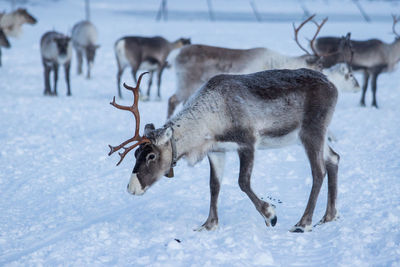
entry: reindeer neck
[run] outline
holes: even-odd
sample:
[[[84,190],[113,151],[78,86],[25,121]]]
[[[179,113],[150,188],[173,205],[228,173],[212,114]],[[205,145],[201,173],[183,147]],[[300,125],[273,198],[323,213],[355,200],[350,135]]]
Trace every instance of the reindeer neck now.
[[[281,68],[290,69],[294,69],[306,67],[306,63],[304,58],[300,56],[290,56],[284,55],[269,49],[265,49],[264,55],[265,69],[283,69]]]
[[[200,110],[194,106],[189,106],[183,110],[167,122],[165,126],[170,126],[173,130],[173,137],[175,142],[177,159],[184,157],[190,164],[194,164],[203,158],[210,149],[215,143],[213,136],[216,129],[213,125],[217,124],[221,125],[221,123],[215,119],[215,113],[207,108]],[[213,117],[212,121],[209,120]],[[209,108],[213,108],[210,105]],[[209,129],[213,128],[213,130]]]
[[[393,65],[400,61],[400,37],[397,37],[394,42],[390,44],[389,52],[388,59],[393,63],[388,65]]]
[[[182,47],[182,44],[180,40],[175,40],[177,41],[171,42],[169,48],[170,46],[170,51],[177,49]]]

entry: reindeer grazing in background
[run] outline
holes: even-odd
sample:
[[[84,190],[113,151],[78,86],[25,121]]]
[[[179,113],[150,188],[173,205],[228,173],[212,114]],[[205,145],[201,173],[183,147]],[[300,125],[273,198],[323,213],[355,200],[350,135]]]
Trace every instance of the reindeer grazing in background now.
[[[11,46],[7,38],[7,37],[2,29],[0,27],[0,66],[2,66],[2,62],[1,57],[2,53],[1,52],[1,47],[8,48],[12,47]]]
[[[392,28],[393,32],[396,36],[395,41],[389,44],[383,42],[377,39],[372,39],[364,41],[359,41],[351,40],[351,45],[353,52],[352,57],[345,58],[342,62],[346,62],[350,64],[354,70],[359,70],[363,71],[364,80],[362,88],[362,94],[360,102],[360,106],[365,106],[365,95],[367,90],[369,78],[371,75],[372,99],[372,106],[378,108],[376,97],[377,87],[377,79],[380,73],[394,70],[395,65],[400,61],[400,35],[396,32],[395,27],[400,18],[393,15],[393,23]],[[340,45],[340,38],[332,37],[319,37],[315,45],[316,50],[322,53],[334,53]]]
[[[58,32],[53,31],[49,31],[44,34],[41,39],[40,45],[43,67],[44,65],[44,78],[45,86],[44,95],[57,95],[57,89],[58,73],[59,65],[63,65],[65,72],[65,77],[67,88],[67,95],[70,96],[71,95],[70,82],[70,69],[72,53],[72,48],[71,41],[70,37]],[[50,73],[52,70],[54,73],[54,82],[53,91],[51,91],[50,82]]]
[[[29,24],[35,24],[38,22],[37,21],[32,15],[28,13],[26,9],[20,8],[18,8],[18,9],[10,13],[0,13],[0,26],[3,30],[6,35],[10,37],[17,37],[21,35],[22,31],[22,25],[26,23]]]
[[[328,146],[326,139],[326,132],[336,105],[338,93],[336,88],[322,73],[308,69],[299,69],[295,70],[272,70],[244,75],[216,75],[202,86],[179,113],[167,121],[163,127],[157,129],[151,124],[146,124],[144,136],[139,136],[139,128],[140,118],[138,108],[138,92],[142,74],[135,88],[123,85],[134,93],[134,104],[130,106],[120,106],[113,100],[112,105],[119,109],[130,111],[134,114],[137,122],[135,136],[116,147],[110,146],[110,155],[123,147],[124,152],[120,153],[120,163],[129,151],[140,145],[135,152],[136,161],[128,186],[128,192],[135,195],[143,195],[147,189],[164,175],[172,174],[171,170],[179,159],[184,158],[194,165],[207,155],[210,162],[210,186],[211,198],[209,215],[206,221],[198,230],[205,229],[210,230],[216,228],[218,224],[217,201],[224,169],[225,151],[236,150],[240,159],[239,186],[249,197],[268,226],[276,224],[277,218],[273,205],[258,198],[251,188],[251,176],[256,149],[276,148],[288,145],[299,139],[304,147],[311,166],[313,181],[312,188],[305,212],[300,220],[293,228],[293,232],[311,231],[313,213],[324,176],[328,173],[328,200],[326,212],[320,223],[330,222],[336,218],[337,178],[339,155]],[[130,142],[138,142],[125,148]]]
[[[173,114],[176,107],[181,102],[185,103],[194,92],[204,83],[214,75],[225,73],[234,74],[243,74],[272,69],[287,69],[308,68],[321,71],[334,65],[348,49],[345,49],[346,40],[343,40],[342,50],[332,53],[322,54],[313,50],[314,55],[302,47],[297,38],[299,31],[305,24],[313,19],[315,14],[304,21],[298,28],[294,27],[295,39],[297,44],[308,54],[295,57],[281,54],[267,48],[239,49],[232,49],[202,45],[192,45],[182,48],[178,55],[176,56],[174,64],[177,78],[177,88],[174,94],[169,98],[168,109],[168,118]],[[347,66],[343,65],[325,72],[330,80],[340,89],[346,91],[356,91],[360,89],[358,83]],[[324,22],[319,25],[311,43],[315,40],[321,28],[327,20],[325,18]]]
[[[87,78],[90,79],[91,75],[91,69],[93,65],[96,51],[100,46],[96,44],[97,42],[97,31],[95,26],[89,21],[81,21],[74,25],[71,37],[73,45],[76,51],[77,57],[77,65],[78,63],[77,72],[79,75],[82,74],[82,70],[83,56],[85,56],[87,63]]]
[[[162,73],[167,64],[166,60],[170,52],[175,49],[180,48],[190,43],[190,39],[181,38],[172,43],[161,37],[150,37],[128,36],[129,37],[124,37],[116,41],[114,48],[117,61],[118,69],[117,78],[118,94],[121,99],[122,96],[120,86],[120,80],[124,70],[127,66],[131,67],[134,80],[137,81],[136,76],[137,71],[141,69],[148,71],[150,71],[150,76],[147,93],[146,97],[143,97],[143,101],[149,99],[153,75],[154,71],[157,71],[157,75],[158,99],[161,99],[160,90]]]

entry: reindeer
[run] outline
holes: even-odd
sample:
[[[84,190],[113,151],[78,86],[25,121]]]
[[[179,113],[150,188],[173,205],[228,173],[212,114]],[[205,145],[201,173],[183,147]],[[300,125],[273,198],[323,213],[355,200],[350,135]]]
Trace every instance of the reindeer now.
[[[342,62],[347,62],[355,70],[359,70],[363,72],[363,80],[362,93],[360,103],[361,106],[365,106],[365,96],[367,89],[370,76],[372,76],[371,82],[372,92],[372,106],[378,108],[376,97],[377,87],[377,79],[380,74],[384,72],[389,72],[394,70],[395,66],[400,60],[400,35],[396,32],[395,27],[400,18],[393,15],[393,21],[392,30],[396,37],[394,41],[389,44],[377,39],[373,39],[362,41],[351,40],[351,45],[353,52],[352,56],[346,56]],[[335,53],[340,45],[340,38],[334,37],[321,37],[317,39],[315,46],[316,50],[322,53]]]
[[[313,19],[315,14],[307,19],[297,28],[294,25],[295,40],[299,47],[307,54],[295,57],[284,55],[267,48],[239,49],[231,49],[219,47],[202,45],[192,45],[182,48],[178,55],[176,56],[174,64],[177,80],[177,90],[169,99],[167,117],[172,116],[177,105],[182,102],[185,103],[188,99],[200,86],[214,75],[223,73],[234,74],[244,74],[262,70],[287,68],[286,69],[308,68],[321,71],[325,68],[331,67],[342,59],[342,53],[347,52],[345,46],[348,41],[344,39],[342,45],[343,49],[334,53],[328,53],[324,54],[318,53],[314,50],[312,44],[317,36],[326,19],[320,24],[317,24],[317,30],[311,42],[311,46],[313,53],[308,52],[298,41],[298,35],[299,31],[305,24]],[[345,91],[358,91],[360,88],[357,81],[348,66],[343,65],[340,67],[335,67],[329,71],[324,71],[328,78],[339,88]]]
[[[0,13],[0,26],[3,30],[4,32],[7,36],[16,37],[20,36],[22,32],[22,25],[26,23],[28,24],[32,24],[32,25],[37,23],[37,21],[32,15],[28,13],[26,9],[22,8],[18,8],[18,9],[10,13]]]
[[[57,91],[58,71],[59,65],[63,65],[65,72],[65,77],[67,88],[67,95],[71,97],[70,82],[70,67],[71,63],[72,51],[71,38],[61,33],[53,31],[49,31],[44,34],[41,39],[40,45],[43,67],[44,65],[44,76],[45,86],[44,95],[57,95]],[[52,70],[54,73],[54,83],[53,92],[51,91],[50,84],[50,73]]]
[[[157,71],[157,75],[158,99],[161,99],[160,93],[161,79],[162,73],[167,64],[166,60],[169,54],[172,50],[180,48],[190,43],[190,39],[181,38],[172,43],[165,39],[159,36],[151,37],[127,36],[129,37],[123,37],[116,41],[114,48],[118,67],[117,80],[118,94],[121,99],[122,97],[120,86],[120,80],[124,70],[128,65],[131,67],[134,80],[137,81],[136,74],[138,70],[142,69],[150,71],[150,76],[147,93],[146,97],[141,98],[144,100],[148,100],[149,98],[153,75],[154,71]]]
[[[22,32],[22,25],[25,23],[31,24],[35,24],[37,21],[33,16],[28,13],[26,9],[20,8],[10,13],[0,13],[0,67],[2,66],[1,59],[1,47],[9,48],[10,46],[9,41],[8,43],[7,37],[19,37]]]
[[[72,35],[71,37],[73,45],[76,51],[78,64],[77,71],[78,75],[82,74],[83,55],[85,55],[87,62],[87,79],[90,79],[91,73],[91,69],[93,65],[96,51],[100,46],[96,44],[97,42],[97,31],[95,26],[89,21],[81,21],[74,25],[72,31]]]
[[[2,29],[0,27],[0,67],[2,66],[1,55],[2,55],[1,51],[1,47],[10,48],[11,46],[8,39],[7,38],[7,37]]]
[[[198,230],[211,230],[216,228],[218,224],[217,201],[224,169],[225,151],[237,150],[240,163],[239,186],[248,196],[264,219],[267,226],[275,226],[277,218],[274,206],[258,198],[251,188],[251,175],[254,162],[255,149],[276,148],[288,145],[296,140],[300,140],[308,156],[312,171],[313,183],[309,199],[304,214],[291,231],[302,232],[311,230],[313,212],[325,174],[328,173],[328,201],[326,211],[320,223],[330,222],[336,218],[337,178],[339,156],[326,142],[326,132],[336,105],[338,94],[336,87],[320,72],[304,68],[295,70],[270,70],[244,75],[216,75],[202,86],[179,113],[167,121],[163,127],[156,129],[153,124],[146,124],[143,137],[139,135],[140,114],[138,108],[138,92],[142,74],[139,78],[136,88],[123,85],[134,93],[134,102],[132,106],[121,106],[115,102],[115,97],[110,104],[119,109],[130,111],[134,114],[137,122],[134,136],[116,147],[110,146],[110,155],[123,148],[118,165],[130,151],[139,146],[135,153],[136,162],[127,189],[132,195],[143,195],[147,189],[164,175],[173,176],[172,169],[180,158],[185,158],[192,166],[207,155],[210,163],[210,191],[211,197],[209,215],[206,221]],[[131,142],[137,142],[127,147]]]

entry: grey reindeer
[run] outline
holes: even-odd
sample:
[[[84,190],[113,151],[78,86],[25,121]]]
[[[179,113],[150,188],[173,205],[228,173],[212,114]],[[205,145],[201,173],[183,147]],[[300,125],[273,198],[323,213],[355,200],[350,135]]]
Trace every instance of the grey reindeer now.
[[[150,89],[152,84],[152,80],[154,72],[157,71],[157,94],[159,101],[161,98],[160,91],[162,74],[167,64],[166,59],[172,50],[177,49],[190,43],[190,39],[181,38],[173,42],[171,42],[159,36],[153,37],[127,36],[128,37],[123,37],[116,41],[114,48],[118,67],[117,78],[117,82],[118,94],[121,99],[122,96],[120,86],[120,81],[124,70],[127,66],[131,66],[132,75],[136,83],[137,81],[136,74],[138,70],[143,70],[150,71],[150,75],[147,92],[146,96],[142,96],[142,100],[148,100],[150,95]]]
[[[1,58],[2,54],[1,49],[2,47],[6,48],[10,48],[11,46],[7,37],[2,29],[0,27],[0,66],[2,66],[2,60]]]
[[[204,45],[190,45],[182,48],[175,58],[173,65],[176,73],[177,87],[173,95],[169,98],[167,116],[168,118],[172,116],[177,106],[181,103],[185,103],[189,98],[199,87],[213,76],[219,74],[243,74],[272,69],[280,69],[284,68],[289,69],[308,68],[324,72],[328,77],[337,87],[343,91],[359,91],[360,87],[351,70],[345,63],[335,67],[334,65],[342,59],[344,53],[348,53],[349,49],[346,49],[347,42],[344,38],[342,41],[342,49],[333,53],[317,53],[314,48],[311,53],[302,46],[298,40],[298,33],[305,24],[313,19],[316,15],[312,15],[301,23],[298,28],[294,27],[295,40],[297,44],[307,54],[300,56],[291,56],[285,55],[267,48],[238,49],[234,49]],[[311,48],[313,48],[312,44],[327,19],[325,19],[321,24],[317,24],[317,29],[315,35],[310,41]]]
[[[138,108],[138,91],[143,73],[139,78],[136,88],[123,85],[134,93],[134,102],[132,106],[121,106],[115,102],[115,97],[111,104],[117,108],[132,112],[136,119],[136,135],[116,147],[110,146],[110,155],[123,148],[118,164],[123,160],[127,153],[139,145],[135,153],[136,160],[127,189],[132,195],[143,195],[147,189],[164,175],[172,176],[172,169],[180,158],[185,158],[192,166],[207,155],[210,163],[210,189],[211,197],[209,215],[206,221],[198,230],[212,230],[218,226],[217,202],[224,168],[225,151],[236,150],[240,159],[239,186],[248,196],[269,227],[277,224],[277,216],[273,205],[260,199],[251,188],[251,177],[256,149],[262,149],[283,147],[299,140],[305,149],[311,166],[313,181],[311,192],[304,214],[291,231],[296,232],[310,231],[312,226],[312,217],[324,176],[328,173],[328,199],[326,211],[320,223],[328,222],[336,219],[337,179],[339,156],[328,144],[326,137],[327,129],[333,115],[338,95],[337,89],[322,73],[308,69],[299,69],[295,70],[270,70],[244,75],[216,75],[202,86],[178,114],[167,121],[163,127],[157,129],[151,124],[146,124],[143,137],[139,135],[140,114]],[[132,142],[137,142],[128,146]]]
[[[87,76],[86,74],[87,79],[91,79],[91,69],[93,66],[95,58],[96,50],[100,47],[97,43],[98,34],[96,28],[92,22],[84,20],[86,21],[81,21],[75,24],[73,28],[71,37],[74,49],[75,49],[77,57],[77,71],[78,75],[82,74],[83,57],[85,57],[87,62]]]
[[[396,32],[395,27],[400,18],[393,15],[393,21],[392,30],[396,37],[393,43],[386,43],[377,39],[371,39],[363,41],[353,40],[350,41],[353,53],[349,56],[344,58],[343,62],[349,63],[354,70],[358,70],[363,72],[363,78],[362,93],[360,101],[360,106],[365,106],[365,97],[370,76],[371,76],[372,100],[372,106],[378,108],[376,93],[377,95],[377,81],[378,77],[381,73],[393,71],[396,65],[400,60],[400,35]],[[340,42],[340,38],[334,37],[321,37],[316,40],[315,46],[316,50],[322,53],[331,53],[337,51]]]
[[[70,71],[72,52],[72,46],[71,42],[70,37],[58,32],[53,31],[49,31],[44,34],[41,39],[40,46],[41,53],[44,70],[44,80],[45,86],[44,95],[57,95],[58,70],[60,65],[64,66],[65,73],[65,77],[67,88],[67,95],[70,96],[71,94],[70,81]],[[50,81],[50,74],[52,70],[54,73],[54,80],[53,91],[51,90]]]

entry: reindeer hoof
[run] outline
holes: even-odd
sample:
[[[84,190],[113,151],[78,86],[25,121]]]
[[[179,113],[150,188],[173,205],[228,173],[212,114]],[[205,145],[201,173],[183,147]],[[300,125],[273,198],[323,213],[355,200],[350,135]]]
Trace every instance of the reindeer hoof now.
[[[203,225],[199,227],[194,229],[194,231],[198,231],[199,232],[204,230],[211,231],[216,230],[218,227],[218,222],[212,221],[208,221],[203,224]]]
[[[339,214],[336,212],[337,213],[333,216],[324,215],[323,218],[315,225],[321,225],[328,222],[335,221],[340,218]]]
[[[271,224],[273,228],[276,224],[277,222],[277,216],[276,216],[271,220]]]
[[[297,233],[311,232],[312,230],[312,226],[310,225],[305,225],[307,226],[302,227],[304,226],[295,226],[291,228],[293,229],[290,229],[290,232]]]

